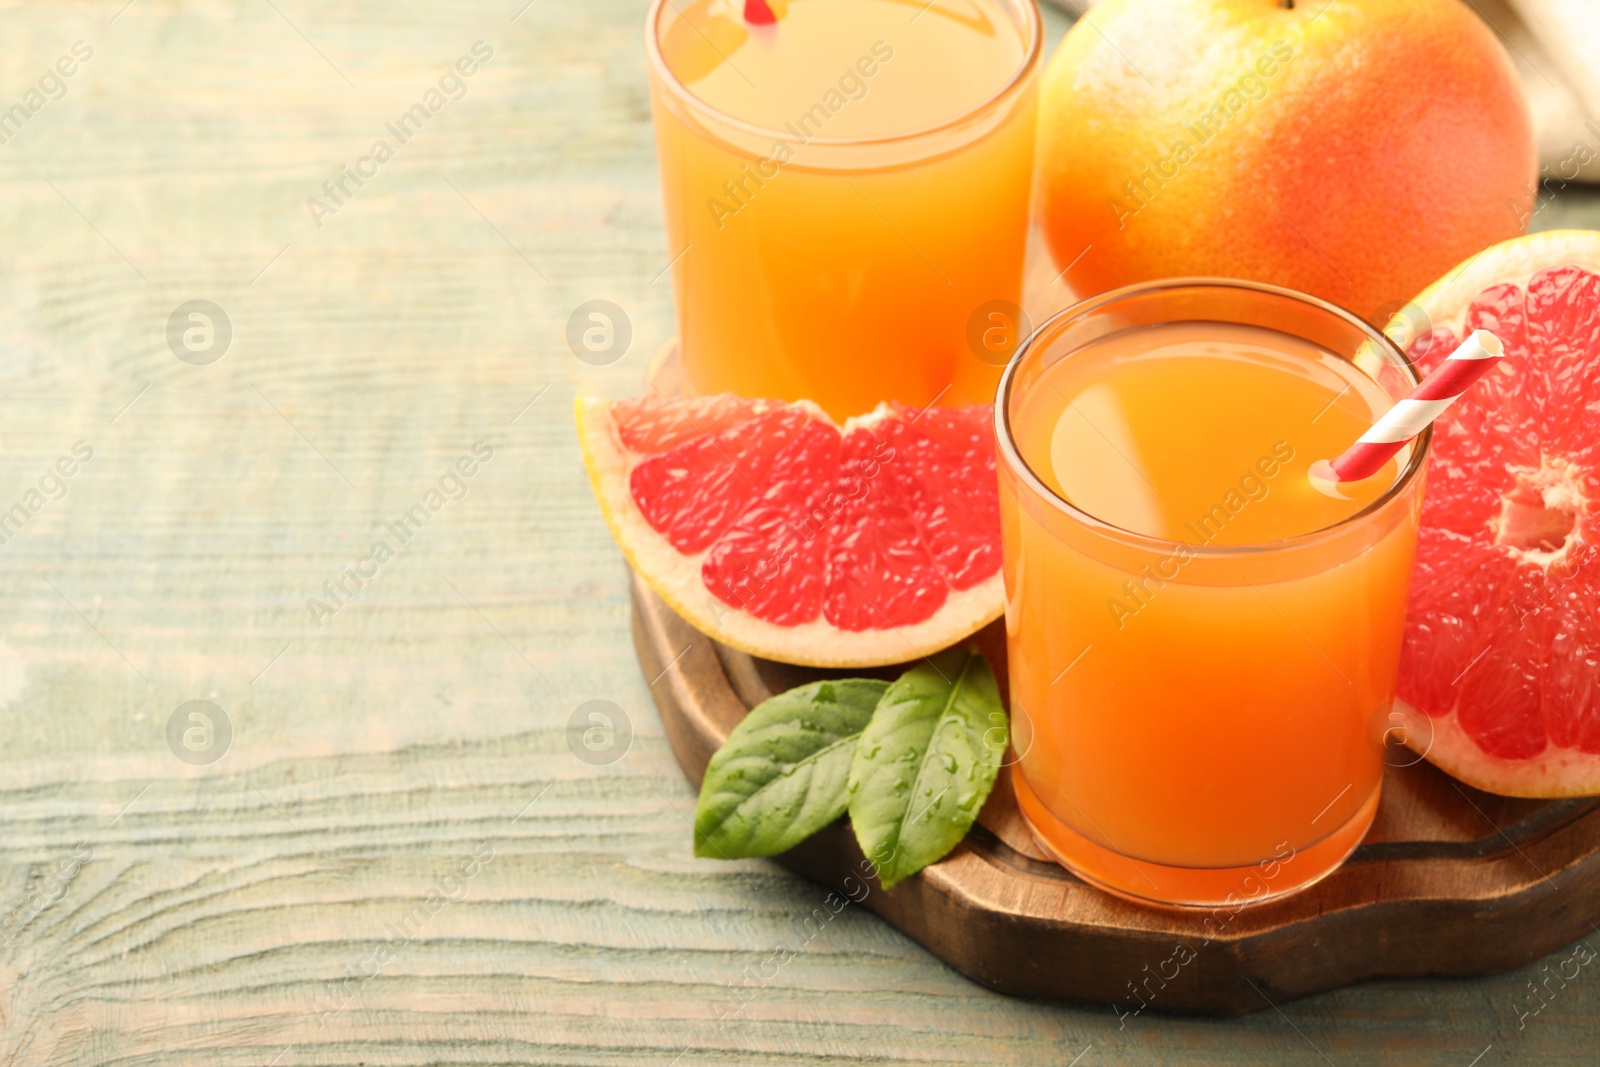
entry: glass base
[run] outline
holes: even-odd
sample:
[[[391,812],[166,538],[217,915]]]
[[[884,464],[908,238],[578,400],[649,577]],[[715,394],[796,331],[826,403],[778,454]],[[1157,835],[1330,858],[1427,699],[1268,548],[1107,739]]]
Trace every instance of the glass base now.
[[[1345,824],[1307,846],[1243,867],[1219,868],[1176,867],[1135,859],[1097,844],[1066,826],[1037,799],[1017,766],[1012,765],[1012,779],[1020,811],[1041,848],[1075,875],[1107,892],[1142,903],[1195,908],[1233,908],[1278,898],[1308,887],[1336,869],[1361,842],[1376,815],[1382,783]]]

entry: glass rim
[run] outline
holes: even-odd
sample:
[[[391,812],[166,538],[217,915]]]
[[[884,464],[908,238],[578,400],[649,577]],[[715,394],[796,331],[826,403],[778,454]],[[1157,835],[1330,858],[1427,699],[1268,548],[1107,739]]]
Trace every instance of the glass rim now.
[[[1386,333],[1335,304],[1289,288],[1238,279],[1196,276],[1133,284],[1087,298],[1051,315],[1021,343],[1002,373],[997,391],[994,411],[998,453],[1002,460],[1030,491],[1069,518],[1101,534],[1138,548],[1166,552],[1187,548],[1198,558],[1222,559],[1252,557],[1299,548],[1330,539],[1384,509],[1409,487],[1425,466],[1431,450],[1432,424],[1414,439],[1408,464],[1381,495],[1362,509],[1331,524],[1289,538],[1238,545],[1220,546],[1170,540],[1117,526],[1071,504],[1048,487],[1022,457],[1011,432],[1009,405],[1017,368],[1038,346],[1048,330],[1130,297],[1179,289],[1231,289],[1284,298],[1336,317],[1357,328],[1366,338],[1394,357],[1410,377],[1413,387],[1421,380],[1417,365]],[[1191,318],[1172,321],[1205,321]]]
[[[1023,14],[1028,37],[1021,62],[1003,86],[979,103],[946,120],[900,133],[863,137],[812,137],[803,142],[827,147],[878,146],[913,141],[958,127],[987,111],[1017,91],[1037,65],[1042,54],[1043,36],[1042,16],[1036,0],[998,0],[1003,5],[1015,4]],[[669,5],[685,18],[677,0],[651,0],[646,19],[646,45],[648,65],[672,94],[697,112],[744,133],[788,142],[792,135],[732,116],[694,94],[672,71],[661,52],[658,27],[663,10]]]

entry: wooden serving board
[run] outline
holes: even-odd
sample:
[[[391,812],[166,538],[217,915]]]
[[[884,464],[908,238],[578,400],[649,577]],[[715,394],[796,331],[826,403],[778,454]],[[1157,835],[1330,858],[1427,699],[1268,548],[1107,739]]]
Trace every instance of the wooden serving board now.
[[[1052,862],[1038,849],[1017,810],[1007,773],[1003,773],[971,833],[949,856],[886,892],[863,874],[864,858],[843,819],[777,859],[782,865],[864,905],[973,980],[1008,994],[1106,1004],[1121,1013],[1155,1011],[1233,1015],[1367,979],[1430,975],[1481,976],[1527,963],[1598,929],[1589,919],[1600,913],[1600,798],[1554,801],[1519,800],[1481,793],[1420,763],[1389,770],[1374,827],[1350,860],[1323,881],[1287,898],[1239,908],[1169,909],[1134,904],[1095,889]],[[760,660],[722,645],[689,626],[634,576],[632,634],[674,754],[697,788],[711,755],[750,708],[776,692],[822,677],[864,674],[894,678],[901,668],[859,672],[821,671]],[[978,636],[1006,691],[1004,633],[998,622]]]

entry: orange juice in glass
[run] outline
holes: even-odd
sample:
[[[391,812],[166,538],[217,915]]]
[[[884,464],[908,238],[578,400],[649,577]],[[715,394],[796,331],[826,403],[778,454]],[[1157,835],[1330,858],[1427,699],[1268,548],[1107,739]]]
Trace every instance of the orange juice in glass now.
[[[1165,904],[1215,906],[1267,899],[1308,885],[1334,869],[1358,844],[1375,816],[1422,493],[1426,433],[1371,479],[1333,489],[1309,477],[1311,463],[1337,455],[1417,381],[1410,363],[1381,334],[1338,308],[1283,290],[1245,283],[1178,280],[1118,291],[1061,312],[1027,341],[1005,373],[997,403],[1016,793],[1039,842],[1071,870],[1112,892]]]
[[[995,323],[1014,325],[1021,289],[1033,154],[1040,18],[1032,0],[767,0],[776,21],[752,25],[740,0],[654,0],[646,23],[651,93],[683,367],[695,391],[818,401],[836,419],[869,410],[879,402],[962,404],[989,402],[1010,347],[991,344]]]

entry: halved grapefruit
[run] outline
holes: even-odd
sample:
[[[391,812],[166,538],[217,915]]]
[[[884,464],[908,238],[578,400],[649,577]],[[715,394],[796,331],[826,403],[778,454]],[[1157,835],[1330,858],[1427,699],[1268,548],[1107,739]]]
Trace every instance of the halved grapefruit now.
[[[814,404],[745,399],[726,394],[688,398],[647,395],[615,401],[579,395],[576,404],[578,435],[592,487],[612,533],[635,570],[686,620],[717,640],[764,658],[818,667],[862,667],[909,661],[950,646],[1001,615],[1003,608],[997,489],[990,407],[916,409],[887,405],[838,427]]]
[[[1389,332],[1427,371],[1473,328],[1491,329],[1504,342],[1508,358],[1437,420],[1398,687],[1408,743],[1453,776],[1479,788],[1505,795],[1547,797],[1600,794],[1600,446],[1600,232],[1556,230],[1491,246],[1430,287],[1389,325]]]

